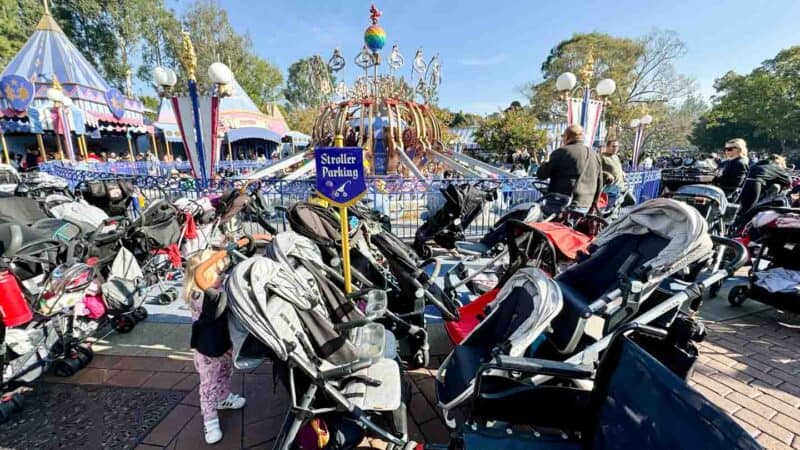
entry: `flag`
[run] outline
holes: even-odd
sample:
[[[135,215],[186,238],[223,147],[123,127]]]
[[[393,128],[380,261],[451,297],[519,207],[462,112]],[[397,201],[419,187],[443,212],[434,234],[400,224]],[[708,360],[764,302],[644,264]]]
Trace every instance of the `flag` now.
[[[584,144],[591,148],[597,138],[602,138],[599,134],[601,127],[601,121],[604,105],[603,101],[588,99],[588,91],[585,91],[583,98],[568,98],[567,103],[567,121],[569,125],[580,124],[584,130]],[[584,109],[584,105],[589,106]]]

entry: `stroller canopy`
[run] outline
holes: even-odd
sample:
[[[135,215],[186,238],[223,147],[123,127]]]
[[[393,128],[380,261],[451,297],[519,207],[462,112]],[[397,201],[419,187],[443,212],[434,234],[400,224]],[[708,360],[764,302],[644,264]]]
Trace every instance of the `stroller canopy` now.
[[[719,203],[721,212],[724,213],[728,205],[728,201],[724,191],[717,186],[705,184],[694,184],[690,185],[685,185],[680,187],[675,193],[686,195],[692,195],[708,197],[713,199]]]
[[[706,222],[695,208],[675,200],[660,198],[645,202],[631,210],[629,214],[606,227],[595,239],[594,245],[598,247],[610,242],[616,237],[627,234],[641,235],[651,233],[669,240],[667,246],[652,259],[641,264],[650,269],[650,278],[656,278],[676,271],[710,254],[713,247]]]

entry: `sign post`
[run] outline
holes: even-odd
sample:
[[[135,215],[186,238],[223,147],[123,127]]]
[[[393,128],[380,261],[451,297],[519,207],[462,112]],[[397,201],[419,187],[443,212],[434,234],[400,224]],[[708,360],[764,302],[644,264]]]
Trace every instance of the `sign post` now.
[[[339,208],[342,248],[342,259],[345,294],[352,293],[351,277],[348,212],[347,207],[356,203],[367,191],[363,157],[363,149],[359,147],[319,147],[314,150],[316,175],[316,190],[318,195]]]

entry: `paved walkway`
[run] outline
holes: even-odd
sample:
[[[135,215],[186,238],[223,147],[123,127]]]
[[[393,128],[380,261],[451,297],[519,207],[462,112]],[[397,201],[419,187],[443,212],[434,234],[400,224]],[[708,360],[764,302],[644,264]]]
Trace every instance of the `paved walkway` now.
[[[732,309],[719,299],[706,314],[709,333],[707,341],[701,344],[700,362],[692,379],[692,386],[729,414],[769,449],[800,449],[800,320],[800,316],[784,314],[753,303],[746,309]],[[176,338],[184,332],[188,335],[188,325],[149,324],[129,335],[114,338],[109,348],[98,347],[101,351],[89,367],[70,379],[49,378],[49,381],[85,384],[99,384],[185,391],[187,396],[142,441],[138,449],[198,449],[204,446],[197,390],[198,380],[187,352],[185,338]],[[270,448],[287,409],[289,395],[280,388],[273,392],[271,366],[265,365],[254,371],[235,374],[234,389],[247,397],[248,405],[241,411],[223,411],[221,417],[225,438],[214,449]],[[413,393],[410,408],[410,437],[418,442],[445,443],[448,437],[435,401],[433,369],[422,369],[410,373]],[[173,343],[159,346],[152,345],[162,333],[171,336]],[[140,356],[122,356],[124,349],[141,345]],[[437,367],[448,348],[441,348],[432,359],[432,367]],[[370,441],[364,445],[382,449],[382,442]],[[444,338],[433,331],[433,340],[440,343]]]

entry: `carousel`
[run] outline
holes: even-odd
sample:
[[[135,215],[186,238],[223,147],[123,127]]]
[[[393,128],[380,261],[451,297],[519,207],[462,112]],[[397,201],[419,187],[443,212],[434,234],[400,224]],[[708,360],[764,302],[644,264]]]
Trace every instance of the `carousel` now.
[[[386,43],[386,33],[378,23],[381,13],[372,5],[370,12],[371,24],[364,32],[364,46],[354,59],[354,63],[365,72],[349,86],[342,80],[334,88],[331,75],[335,77],[344,69],[346,62],[339,49],[334,50],[333,55],[326,64],[320,56],[313,57],[310,79],[312,86],[334,101],[323,107],[313,126],[312,143],[316,146],[333,146],[339,137],[345,146],[363,147],[365,164],[370,175],[387,175],[412,176],[422,179],[442,172],[442,166],[435,156],[445,149],[440,126],[429,104],[441,81],[441,68],[438,54],[426,61],[421,48],[417,51],[412,63],[410,83],[396,75],[404,65],[404,59],[396,43],[392,48],[386,64],[388,73],[379,73],[382,62],[381,51]],[[424,100],[421,104],[414,100],[420,97]]]

